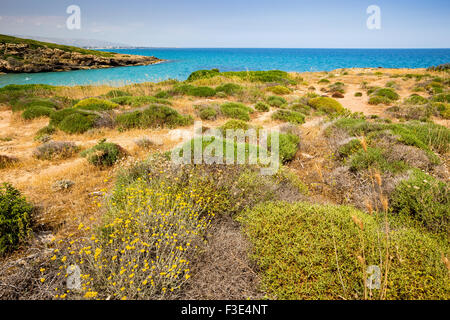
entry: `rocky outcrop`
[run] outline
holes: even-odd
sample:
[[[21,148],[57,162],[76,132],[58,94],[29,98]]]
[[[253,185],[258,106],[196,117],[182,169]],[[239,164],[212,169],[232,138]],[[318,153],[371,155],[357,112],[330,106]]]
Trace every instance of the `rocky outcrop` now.
[[[87,53],[83,53],[55,48],[51,48],[43,46],[39,47],[24,43],[0,43],[0,72],[7,73],[18,73],[25,72],[29,73],[59,71],[106,68],[112,67],[148,65],[164,61],[152,56],[127,55],[121,54],[90,51],[86,50]]]

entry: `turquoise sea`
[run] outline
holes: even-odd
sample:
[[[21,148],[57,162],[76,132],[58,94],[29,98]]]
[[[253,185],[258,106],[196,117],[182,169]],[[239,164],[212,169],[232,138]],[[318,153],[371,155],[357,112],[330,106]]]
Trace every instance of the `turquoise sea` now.
[[[339,68],[366,67],[407,68],[421,68],[450,62],[450,49],[230,49],[203,49],[150,48],[152,49],[130,49],[112,50],[121,53],[154,56],[167,60],[167,62],[148,66],[126,67],[103,69],[31,74],[12,74],[0,75],[0,87],[10,84],[22,84],[41,83],[55,85],[71,85],[108,83],[112,85],[122,85],[132,83],[152,81],[159,81],[171,78],[185,80],[191,72],[201,69],[217,68],[223,71],[262,70],[270,70],[277,69],[287,71],[328,71]]]

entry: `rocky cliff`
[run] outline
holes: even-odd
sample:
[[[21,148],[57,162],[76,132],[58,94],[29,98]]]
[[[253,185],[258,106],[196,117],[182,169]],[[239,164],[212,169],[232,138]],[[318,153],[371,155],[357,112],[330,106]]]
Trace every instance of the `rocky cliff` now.
[[[119,54],[113,53],[89,50],[73,47],[64,46],[24,39],[24,42],[17,41],[19,38],[8,37],[16,40],[13,42],[0,41],[0,72],[7,73],[14,73],[27,72],[32,73],[41,72],[62,71],[86,69],[107,68],[111,67],[128,66],[148,65],[164,61],[155,57]]]

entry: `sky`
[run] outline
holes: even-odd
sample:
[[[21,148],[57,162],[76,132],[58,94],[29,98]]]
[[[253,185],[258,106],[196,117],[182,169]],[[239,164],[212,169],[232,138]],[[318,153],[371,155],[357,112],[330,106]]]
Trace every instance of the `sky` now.
[[[77,39],[96,39],[135,46],[172,47],[290,48],[450,48],[450,0],[249,0],[54,0],[0,0],[0,33],[8,34]],[[65,24],[70,14],[65,12],[70,5],[77,5],[80,9],[80,29],[69,30]],[[380,7],[380,29],[369,29],[366,22],[370,15],[366,11],[371,4]]]

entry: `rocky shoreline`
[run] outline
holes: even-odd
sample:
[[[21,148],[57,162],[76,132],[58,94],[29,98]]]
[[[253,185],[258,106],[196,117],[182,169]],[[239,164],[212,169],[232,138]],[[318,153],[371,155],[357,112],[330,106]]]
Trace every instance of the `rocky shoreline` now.
[[[138,66],[154,64],[165,61],[152,56],[127,55],[123,54],[101,52],[101,54],[86,54],[78,52],[61,50],[57,48],[39,47],[24,43],[0,43],[0,73],[30,73],[77,70],[105,68],[127,66]]]

